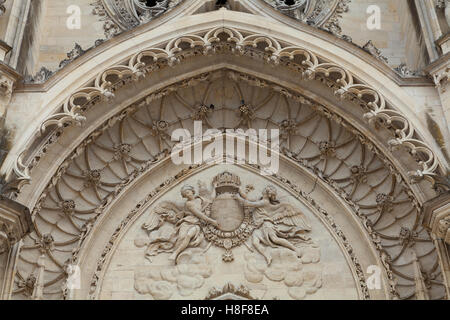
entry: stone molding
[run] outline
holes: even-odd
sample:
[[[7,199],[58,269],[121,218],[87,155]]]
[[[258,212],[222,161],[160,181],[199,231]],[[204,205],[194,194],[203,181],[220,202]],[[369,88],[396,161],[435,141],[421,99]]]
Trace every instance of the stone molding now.
[[[227,27],[218,27],[210,30],[201,36],[196,34],[188,34],[174,38],[163,47],[152,47],[142,50],[131,57],[123,64],[110,67],[99,73],[89,87],[80,88],[71,94],[61,107],[60,111],[50,116],[41,123],[39,129],[41,134],[45,134],[48,127],[55,126],[61,130],[70,125],[82,126],[85,120],[84,111],[97,101],[106,99],[111,100],[115,96],[113,84],[107,79],[111,76],[138,81],[152,73],[152,68],[161,63],[170,67],[180,63],[184,58],[183,53],[186,49],[186,43],[191,48],[200,48],[204,55],[215,54],[215,47],[223,41],[218,36],[225,34],[232,46],[231,53],[240,55],[245,54],[249,49],[264,44],[266,54],[265,58],[268,63],[276,66],[283,62],[299,58],[303,59],[299,72],[302,80],[314,80],[320,77],[328,78],[335,83],[334,94],[341,100],[358,98],[368,109],[364,116],[369,124],[385,126],[393,132],[394,138],[387,143],[394,148],[402,146],[407,148],[416,159],[420,169],[409,173],[412,182],[418,182],[425,179],[434,185],[439,169],[439,159],[427,143],[419,139],[412,123],[399,111],[389,104],[378,90],[365,83],[361,83],[354,75],[343,67],[325,59],[305,48],[283,44],[273,37],[257,34],[244,35],[236,29]],[[19,174],[17,178],[26,181],[26,175]],[[153,59],[153,64],[149,64],[143,61],[149,58]],[[402,123],[395,128],[391,126],[393,122]],[[336,75],[338,79],[332,80]]]
[[[362,224],[380,255],[381,262],[386,271],[392,296],[397,296],[396,285],[396,275],[403,276],[391,270],[391,264],[398,261],[404,250],[392,257],[385,251],[389,249],[383,246],[382,241],[396,241],[395,246],[399,245],[405,249],[417,243],[430,243],[430,239],[420,234],[420,225],[410,226],[401,225],[401,234],[392,233],[386,234],[377,231],[377,221],[371,222],[361,210],[374,210],[389,215],[395,206],[401,203],[412,203],[412,208],[406,214],[418,214],[419,205],[412,192],[395,169],[383,155],[377,152],[377,148],[368,141],[344,119],[333,114],[324,107],[317,106],[313,109],[330,120],[335,121],[354,134],[360,142],[382,159],[383,165],[392,175],[392,189],[388,194],[382,193],[376,195],[376,202],[370,205],[361,205],[353,202],[346,191],[339,187],[338,180],[325,176],[307,161],[288,151],[283,154],[302,168],[307,168],[312,173],[333,189],[333,193],[344,199],[354,213],[362,220]],[[185,79],[169,87],[165,87],[160,90],[142,98],[141,102],[132,105],[104,123],[101,127],[91,134],[64,162],[59,168],[39,200],[33,211],[34,216],[40,215],[41,210],[46,209],[44,203],[48,194],[57,186],[74,160],[82,155],[85,149],[93,146],[99,137],[117,123],[126,119],[139,109],[180,89],[187,88],[209,80],[212,74],[202,74],[194,78]],[[80,228],[81,235],[70,241],[72,243],[79,241],[73,251],[73,257],[69,262],[75,264],[80,254],[84,240],[96,225],[96,220],[103,217],[102,213],[111,203],[116,198],[136,181],[142,174],[160,164],[161,159],[167,158],[168,150],[161,150],[161,153],[154,156],[144,163],[140,162],[139,168],[133,171],[130,176],[124,178],[123,183],[116,185],[108,196],[99,205],[95,210],[91,209],[95,216]],[[272,90],[288,98],[299,102],[305,105],[316,105],[313,101],[282,88],[277,84],[270,83],[264,80],[235,72],[228,72],[228,76],[235,80],[241,80],[254,86]],[[340,180],[358,184],[367,182],[367,172],[364,168],[354,167],[350,177]],[[79,213],[74,202],[63,197],[57,207],[66,215],[70,217]],[[114,161],[122,161],[126,163],[134,161],[128,152],[129,148],[112,148]],[[84,187],[95,188],[102,181],[95,178],[98,174],[84,172],[81,177],[85,182]],[[328,148],[322,143],[317,142],[321,151],[318,157],[322,158],[334,157],[339,146]],[[63,245],[53,241],[50,235],[46,235],[46,239],[33,239],[51,253],[52,247]],[[396,201],[393,195],[397,186],[406,192],[407,199]],[[430,278],[435,279],[439,270],[427,270],[427,284],[432,287]],[[112,247],[108,245],[99,263],[103,265]],[[152,129],[152,136],[162,138],[164,131]],[[288,131],[292,131],[289,127],[289,123],[282,122],[280,126]],[[120,224],[114,239],[120,234],[123,224]],[[196,115],[194,107],[194,113],[189,119]],[[333,148],[335,152],[328,152]],[[394,221],[401,221],[404,217]],[[412,221],[418,221],[413,217]],[[297,188],[296,192],[302,191]],[[170,177],[169,182],[174,179]]]
[[[425,203],[423,207],[424,222],[425,226],[429,228],[434,236],[438,239],[441,239],[450,245],[450,192],[448,192],[440,196]]]
[[[30,211],[24,206],[10,199],[0,196],[0,254],[9,251],[9,249],[31,231],[32,227]]]
[[[293,19],[285,19],[285,15],[274,9],[263,0],[245,0],[245,7],[254,14],[258,14],[261,11],[264,15],[276,20],[280,23],[308,34],[312,34],[318,38],[326,41],[353,54],[363,61],[376,68],[386,76],[400,86],[433,86],[433,81],[427,77],[419,74],[404,76],[393,69],[381,60],[366,51],[360,46],[346,40],[345,37],[338,38],[333,34],[328,31],[303,23],[299,23]],[[132,30],[124,31],[115,36],[116,41],[107,41],[100,38],[92,47],[87,49],[83,58],[76,59],[81,63],[70,63],[64,67],[54,71],[41,70],[37,76],[41,79],[40,74],[47,76],[43,81],[29,81],[21,84],[17,91],[24,92],[44,92],[49,90],[65,76],[79,66],[85,60],[89,60],[118,43],[156,28],[170,20],[176,17],[193,14],[199,7],[203,5],[202,0],[192,0],[188,1],[183,1],[160,17],[145,24],[142,24]]]

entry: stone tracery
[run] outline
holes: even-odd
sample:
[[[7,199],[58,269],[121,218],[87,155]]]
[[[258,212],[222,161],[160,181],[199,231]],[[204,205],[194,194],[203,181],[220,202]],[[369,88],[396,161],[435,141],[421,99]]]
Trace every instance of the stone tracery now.
[[[94,6],[93,13],[101,17],[105,20],[104,26],[105,36],[108,39],[126,30],[129,30],[141,24],[148,22],[169,10],[182,1],[180,0],[158,0],[154,1],[142,0],[97,0],[91,4]]]
[[[341,29],[339,25],[339,17],[348,10],[348,4],[351,0],[264,0],[268,3],[281,12],[299,21],[301,21],[317,27],[321,27],[335,34],[340,35],[341,33]]]
[[[393,284],[392,290],[403,298],[411,298],[414,294],[414,278],[410,274],[413,261],[405,260],[405,249],[416,243],[422,243],[417,256],[425,261],[435,258],[434,248],[427,233],[418,223],[418,206],[412,198],[412,193],[371,144],[364,144],[352,130],[342,126],[342,121],[333,117],[322,108],[308,98],[293,94],[263,80],[237,73],[224,71],[211,74],[206,74],[174,86],[175,90],[166,90],[128,108],[85,141],[63,165],[41,198],[33,213],[36,232],[27,239],[23,248],[17,282],[16,294],[26,293],[20,284],[33,275],[33,268],[36,264],[37,252],[44,250],[47,255],[45,295],[53,298],[62,296],[61,285],[65,278],[64,265],[76,258],[77,248],[107,204],[127,185],[132,183],[134,177],[154,166],[174,146],[166,132],[178,127],[190,127],[196,110],[193,106],[201,104],[216,106],[205,118],[216,128],[236,127],[243,118],[237,111],[244,101],[254,107],[255,115],[251,122],[252,127],[286,127],[286,123],[296,124],[284,138],[285,155],[304,167],[309,168],[335,188],[347,202],[354,204],[355,213],[360,216],[380,250],[380,256],[385,255],[387,269],[392,268],[392,280],[397,279],[397,286]],[[433,298],[440,298],[440,269],[436,266],[424,272],[429,280],[428,285]],[[228,84],[228,96],[234,97],[228,105],[218,105],[213,96],[214,92],[225,93],[219,84],[223,83],[224,78]],[[229,114],[227,122],[219,114]],[[273,112],[276,105],[279,112]]]
[[[392,148],[403,146],[407,148],[418,164],[419,169],[409,172],[413,183],[426,179],[434,185],[439,169],[439,162],[438,158],[428,145],[419,138],[411,122],[404,116],[390,105],[378,91],[365,84],[361,83],[349,72],[343,68],[327,61],[308,50],[303,48],[283,45],[274,38],[256,34],[245,36],[238,30],[220,27],[207,32],[203,36],[195,35],[187,35],[174,39],[167,44],[164,49],[158,47],[146,49],[134,55],[123,64],[112,67],[100,73],[89,87],[82,88],[71,94],[61,107],[61,111],[50,116],[43,122],[40,128],[41,134],[45,133],[50,126],[56,126],[61,129],[52,134],[43,148],[56,141],[64,127],[72,124],[81,125],[86,119],[83,113],[102,99],[114,99],[114,92],[127,84],[140,79],[156,70],[179,63],[191,55],[204,55],[230,51],[234,54],[245,55],[265,60],[276,65],[283,65],[301,74],[301,79],[321,81],[333,89],[337,97],[355,102],[366,111],[364,118],[371,124],[376,126],[383,125],[393,132],[395,138],[388,141]],[[17,192],[29,179],[28,169],[33,167],[39,159],[40,154],[30,161],[28,168],[23,169],[18,157],[15,174],[10,184],[14,185],[16,181],[21,181]],[[245,112],[251,117],[251,109]],[[192,117],[199,117],[197,113]],[[260,46],[264,48],[261,53]]]

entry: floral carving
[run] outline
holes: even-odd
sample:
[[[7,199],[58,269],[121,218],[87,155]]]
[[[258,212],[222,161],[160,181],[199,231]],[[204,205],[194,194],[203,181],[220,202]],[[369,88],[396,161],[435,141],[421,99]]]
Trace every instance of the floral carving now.
[[[192,116],[192,119],[198,121],[205,121],[207,118],[208,114],[209,114],[213,111],[214,107],[213,105],[209,106],[209,107],[203,104],[199,106],[198,106]]]
[[[84,186],[87,188],[91,187],[92,186],[97,186],[100,184],[101,178],[101,170],[95,169],[93,170],[88,170],[83,173],[85,180]]]
[[[75,43],[75,45],[73,49],[68,53],[67,54],[67,59],[64,60],[60,62],[59,68],[63,68],[64,67],[85,53],[86,53],[86,51],[82,49],[82,47],[77,43]]]
[[[376,199],[377,207],[380,212],[388,212],[392,211],[393,207],[392,200],[392,196],[388,195],[384,193],[381,193],[376,195]]]
[[[127,162],[129,162],[131,159],[130,155],[132,148],[133,147],[129,144],[124,143],[117,145],[116,145],[112,148],[114,148],[114,159],[117,160],[123,160]]]
[[[376,47],[370,39],[362,48],[367,52],[378,59],[386,63],[388,63],[388,59],[384,56],[382,54],[381,50]]]
[[[76,206],[75,202],[72,200],[66,200],[60,203],[60,205],[62,210],[64,214],[71,215],[74,213]]]
[[[320,158],[322,159],[326,159],[332,157],[334,157],[336,154],[336,145],[334,141],[323,141],[319,142],[318,146],[320,153]]]
[[[352,179],[354,183],[366,183],[367,181],[367,170],[365,167],[361,166],[353,166],[350,168],[351,174],[351,179]]]

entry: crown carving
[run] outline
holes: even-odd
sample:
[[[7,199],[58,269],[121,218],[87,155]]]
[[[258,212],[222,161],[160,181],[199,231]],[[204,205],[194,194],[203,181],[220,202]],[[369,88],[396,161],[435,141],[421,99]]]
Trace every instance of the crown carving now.
[[[241,185],[240,177],[236,175],[229,172],[224,172],[214,177],[213,182],[214,187],[215,185],[216,193],[219,194],[228,192],[233,193],[239,192],[238,191]]]

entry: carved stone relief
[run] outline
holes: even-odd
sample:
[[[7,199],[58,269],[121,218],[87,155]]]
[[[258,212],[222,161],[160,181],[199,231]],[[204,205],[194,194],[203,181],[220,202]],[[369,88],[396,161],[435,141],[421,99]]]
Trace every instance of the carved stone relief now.
[[[217,215],[218,219],[207,222],[198,218],[200,224],[192,224],[191,205],[184,203],[177,204],[171,201],[156,202],[149,210],[144,209],[149,198],[136,206],[138,211],[144,210],[144,214],[122,240],[108,267],[99,265],[96,269],[105,269],[106,275],[102,284],[103,289],[100,297],[107,298],[116,265],[121,270],[130,270],[133,265],[137,265],[134,275],[134,288],[138,294],[154,299],[185,298],[196,298],[219,299],[228,294],[236,298],[281,299],[302,299],[317,292],[323,287],[322,267],[331,268],[328,261],[324,267],[320,263],[321,247],[310,238],[312,232],[328,245],[324,252],[328,256],[333,250],[333,264],[334,272],[347,273],[348,269],[342,265],[343,261],[336,252],[337,248],[330,244],[325,231],[317,229],[317,222],[311,223],[311,214],[304,209],[291,204],[285,193],[272,184],[264,185],[259,182],[260,186],[254,192],[246,193],[237,186],[240,182],[250,178],[252,182],[256,182],[255,177],[231,165],[231,171],[223,171],[222,167],[213,167],[205,171],[188,170],[188,174],[199,173],[171,194],[184,193],[186,201],[209,202],[219,198],[222,202],[235,203],[230,205],[221,204],[225,209]],[[253,206],[250,222],[255,226],[254,230],[245,241],[240,241],[235,234],[239,227],[247,223],[239,213],[240,192],[248,199],[244,207]],[[216,230],[237,228],[224,236],[232,242],[240,244],[227,250],[222,244],[211,242],[207,239],[208,227],[215,221],[219,221]],[[128,264],[119,252],[126,252],[138,255]],[[225,280],[241,284],[237,287],[227,283],[224,288],[217,289]],[[197,189],[190,186],[197,176],[202,180]],[[341,294],[355,298],[355,291],[346,291],[342,288]],[[208,213],[209,205],[205,203],[203,213],[205,219],[212,217]],[[233,250],[233,261],[225,259],[228,250]],[[326,281],[325,291],[339,284]],[[213,181],[213,189],[207,190],[203,183]],[[131,244],[143,249],[136,251],[130,248]],[[237,216],[241,217],[241,224],[235,222]],[[257,220],[263,221],[258,228]],[[183,232],[192,235],[183,237]],[[327,296],[327,292],[322,292],[321,296]],[[229,208],[239,208],[235,212]],[[125,293],[130,288],[123,287]],[[363,297],[369,298],[366,292]],[[172,199],[172,195],[164,197]],[[161,214],[165,218],[160,221]],[[364,285],[364,279],[360,283]]]
[[[285,133],[282,140],[283,154],[333,187],[335,193],[351,206],[366,228],[379,252],[391,281],[391,295],[406,299],[415,297],[413,260],[404,254],[404,247],[415,249],[428,280],[428,289],[432,300],[444,296],[441,275],[434,246],[427,232],[419,223],[419,207],[410,189],[393,167],[376,148],[347,123],[310,99],[283,89],[277,85],[244,74],[228,71],[220,71],[195,77],[154,93],[128,108],[104,124],[80,145],[64,163],[40,199],[33,212],[36,232],[26,238],[22,250],[16,284],[26,280],[37,266],[36,252],[43,249],[48,257],[45,272],[46,281],[43,292],[46,298],[61,298],[65,294],[62,288],[65,276],[65,263],[76,263],[80,247],[106,206],[139,176],[151,168],[165,157],[174,144],[170,139],[170,133],[177,128],[191,128],[201,106],[216,106],[203,114],[205,130],[209,126],[217,128],[235,128],[242,123],[253,128],[278,128]],[[195,232],[192,242],[211,231],[211,250],[218,250],[228,260],[227,247],[235,257],[235,250],[242,250],[242,245],[235,247],[223,235],[228,230],[218,230],[211,222],[208,226],[196,221],[192,228]],[[246,216],[242,205],[234,199],[224,199],[226,204],[240,212],[230,223],[222,224],[222,228],[235,228],[234,222]],[[254,116],[246,118],[239,110],[243,101],[253,109]],[[204,211],[215,217],[214,221],[219,221],[222,216],[215,211],[216,197],[209,208]],[[278,259],[290,261],[302,253],[287,249],[288,255]],[[255,249],[254,256],[268,265],[271,259]],[[247,239],[244,231],[241,235],[251,242],[252,236],[261,232],[261,227],[255,227]],[[250,208],[260,195],[241,200]],[[269,187],[265,192],[267,200],[274,196]],[[293,295],[300,297],[304,291],[293,289]],[[258,242],[264,253],[268,242]],[[304,221],[302,237],[309,235]],[[267,228],[268,232],[278,227],[276,223]],[[298,212],[294,208],[286,207],[286,212]],[[143,241],[141,245],[148,248],[152,243]],[[174,260],[183,261],[181,252]],[[321,283],[317,281],[306,293]],[[16,293],[19,297],[22,291],[17,286]],[[193,209],[200,204],[194,199]],[[178,264],[173,263],[173,269],[178,271]],[[184,193],[193,193],[190,186]],[[288,277],[288,283],[298,283],[293,280]],[[52,239],[43,235],[51,233]]]
[[[92,4],[94,7],[93,13],[99,16],[105,21],[104,25],[105,35],[107,39],[108,39],[122,32],[122,31],[131,29],[139,25],[147,22],[169,10],[181,2],[183,0],[158,0],[154,1],[142,0],[96,0]]]
[[[341,15],[348,10],[348,4],[351,0],[271,0],[264,0],[281,12],[295,19],[309,24],[314,26],[321,27],[335,34],[340,35],[341,33],[341,28],[339,25],[339,18],[343,16]]]
[[[204,182],[199,181],[198,196],[194,187],[186,184],[181,190],[181,196],[187,200],[183,203],[167,202],[161,203],[149,216],[148,221],[141,227],[148,232],[149,237],[148,241],[139,241],[138,245],[147,247],[145,256],[149,257],[164,252],[174,252],[170,258],[176,265],[178,258],[186,248],[198,246],[205,240],[212,244],[225,250],[222,257],[223,262],[230,262],[234,260],[232,249],[242,245],[249,240],[250,246],[264,257],[269,266],[273,259],[267,248],[282,247],[292,250],[302,261],[317,262],[318,258],[310,256],[303,251],[309,251],[306,247],[315,246],[307,234],[311,229],[303,213],[287,203],[280,203],[277,199],[277,191],[275,187],[270,185],[265,188],[259,200],[248,200],[248,193],[241,189],[240,177],[228,172],[224,172],[214,177],[212,184],[214,191],[208,189]],[[159,229],[168,223],[172,226],[171,237],[167,238],[168,232],[167,227],[163,232]],[[304,244],[295,246],[293,243]]]

